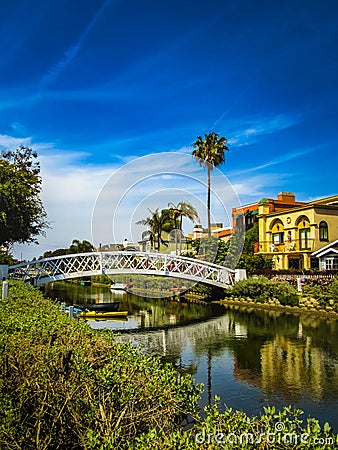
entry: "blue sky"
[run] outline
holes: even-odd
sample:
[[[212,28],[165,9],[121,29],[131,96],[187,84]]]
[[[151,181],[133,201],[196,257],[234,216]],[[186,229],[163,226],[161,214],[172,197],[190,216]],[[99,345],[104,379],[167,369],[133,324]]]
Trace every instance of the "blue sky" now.
[[[242,204],[253,202],[262,197],[275,197],[279,191],[293,191],[300,201],[337,194],[338,86],[338,1],[288,0],[282,2],[241,0],[180,1],[66,0],[1,0],[0,7],[0,146],[8,148],[22,143],[37,149],[41,161],[44,191],[42,195],[52,228],[37,246],[18,248],[24,257],[41,254],[45,250],[69,244],[73,238],[91,239],[91,223],[95,202],[108,179],[126,163],[150,154],[173,152],[173,156],[162,157],[163,173],[172,167],[175,153],[190,153],[192,144],[198,135],[214,131],[228,138],[230,150],[221,171],[235,190]],[[189,188],[181,179],[164,185],[157,179],[149,191],[133,188],[133,201],[147,209],[156,205],[144,201],[155,191],[163,191],[162,208],[170,201],[165,193],[169,187],[182,190],[173,200],[184,200]],[[138,237],[126,232],[127,223],[121,219],[116,232],[116,239]],[[227,223],[221,212],[215,209],[213,219]],[[139,160],[138,169],[147,162],[147,158]],[[186,167],[183,171],[199,170],[197,164],[193,169]],[[134,209],[128,214],[134,218]]]

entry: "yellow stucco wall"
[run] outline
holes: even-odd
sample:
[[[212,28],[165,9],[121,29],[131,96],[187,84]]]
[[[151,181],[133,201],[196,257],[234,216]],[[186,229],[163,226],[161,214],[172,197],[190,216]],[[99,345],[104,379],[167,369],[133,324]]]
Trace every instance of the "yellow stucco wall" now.
[[[301,261],[300,268],[308,269],[311,265],[311,253],[323,247],[334,240],[338,239],[338,205],[326,205],[322,203],[313,202],[302,207],[298,207],[277,213],[269,213],[267,204],[263,203],[259,204],[259,215],[258,219],[259,229],[259,253],[271,255],[274,257],[275,265],[275,269],[286,269],[290,268],[290,260],[292,259]],[[328,229],[328,240],[320,240],[320,229],[319,225],[322,221],[326,222]],[[283,242],[281,242],[280,232],[283,236]],[[330,200],[332,204],[332,196]]]

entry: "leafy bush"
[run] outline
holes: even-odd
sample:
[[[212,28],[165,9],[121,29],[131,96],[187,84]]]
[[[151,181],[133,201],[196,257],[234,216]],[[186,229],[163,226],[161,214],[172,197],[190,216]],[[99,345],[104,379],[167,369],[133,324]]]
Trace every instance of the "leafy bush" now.
[[[108,285],[110,286],[112,283],[112,281],[110,277],[106,275],[95,275],[91,277],[91,281],[92,283],[96,283]]]
[[[171,365],[163,365],[160,360],[141,354],[138,350],[127,345],[114,342],[111,333],[99,333],[92,330],[83,322],[68,318],[58,311],[58,307],[43,298],[40,292],[23,284],[11,283],[8,300],[0,302],[0,369],[2,376],[0,384],[0,448],[13,449],[109,448],[114,449],[123,448],[126,441],[132,442],[137,436],[154,428],[172,432],[188,413],[195,411],[199,390],[194,386],[191,375],[180,376]]]
[[[248,275],[252,275],[258,273],[265,270],[271,270],[273,265],[273,261],[272,257],[264,255],[256,254],[245,254],[243,253],[237,265],[237,268],[243,268],[247,270]]]
[[[338,312],[338,278],[331,279],[329,278],[311,278],[309,279],[305,279],[302,290],[302,295],[313,297],[318,300],[319,304],[323,307],[328,306],[332,306],[335,311]]]
[[[276,297],[283,305],[297,305],[299,302],[296,289],[286,282],[276,282],[268,280],[263,277],[251,277],[246,280],[242,280],[237,282],[226,291],[226,296],[241,297],[249,298],[258,301],[263,302]]]
[[[282,450],[286,448],[301,449],[325,450],[334,448],[337,443],[337,438],[327,422],[322,429],[316,419],[308,418],[305,422],[301,418],[303,411],[287,407],[280,411],[272,407],[264,408],[264,415],[249,417],[243,412],[229,409],[220,414],[217,404],[206,408],[206,420],[198,421],[192,429],[186,432],[178,431],[170,434],[158,433],[154,430],[139,437],[133,447],[134,450],[146,450],[153,447],[158,450],[171,449],[181,450],[218,449],[233,449]]]

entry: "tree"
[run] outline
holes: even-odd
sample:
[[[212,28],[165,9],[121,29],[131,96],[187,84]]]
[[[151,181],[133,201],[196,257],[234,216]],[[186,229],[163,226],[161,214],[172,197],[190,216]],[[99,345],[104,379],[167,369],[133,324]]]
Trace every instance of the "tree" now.
[[[207,200],[208,235],[209,239],[211,236],[210,212],[211,182],[211,172],[212,170],[225,162],[225,151],[230,150],[226,145],[227,139],[224,137],[219,137],[219,134],[213,132],[205,135],[205,140],[200,135],[192,146],[196,148],[192,153],[193,157],[200,163],[200,165],[207,168],[208,175]]]
[[[48,258],[52,257],[65,255],[70,254],[84,253],[95,252],[96,250],[94,246],[89,241],[85,240],[81,241],[77,239],[74,239],[69,247],[70,248],[60,248],[53,251],[49,251],[45,252],[41,258]]]
[[[21,146],[16,150],[3,152],[0,156],[0,245],[7,249],[14,243],[28,243],[33,242],[37,243],[36,237],[43,234],[45,229],[49,227],[48,223],[46,219],[47,216],[40,197],[42,180],[40,176],[40,166],[37,160],[37,153],[27,147]]]
[[[157,243],[157,249],[160,250],[161,236],[163,230],[170,221],[170,217],[167,210],[163,210],[159,211],[158,207],[154,212],[149,209],[151,216],[145,219],[143,219],[135,223],[148,226],[152,242]]]
[[[175,228],[182,230],[182,220],[184,216],[193,222],[199,220],[199,217],[196,209],[188,202],[179,202],[176,206],[172,203],[168,203],[169,212],[170,212],[173,218]]]
[[[85,240],[81,241],[77,239],[75,239],[71,242],[73,243],[70,245],[68,253],[73,254],[79,253],[83,253],[94,252],[95,250],[95,248],[89,241]]]

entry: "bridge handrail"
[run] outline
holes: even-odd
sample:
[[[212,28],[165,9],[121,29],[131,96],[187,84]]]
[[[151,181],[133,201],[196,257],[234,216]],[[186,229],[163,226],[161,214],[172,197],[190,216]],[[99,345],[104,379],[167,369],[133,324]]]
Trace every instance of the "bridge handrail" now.
[[[233,283],[235,271],[226,267],[198,259],[164,253],[155,253],[132,251],[113,251],[109,252],[92,252],[61,255],[25,262],[9,267],[7,276],[11,279],[19,279],[31,282],[35,285],[72,278],[104,274],[109,275],[116,273],[137,273],[151,275],[169,276],[194,281],[199,281],[221,287],[228,286]]]
[[[47,258],[39,259],[31,260],[33,261],[24,262],[11,266],[9,266],[9,270],[12,269],[26,266],[27,265],[32,265],[38,263],[42,263],[48,261],[59,259],[62,259],[68,257],[76,257],[80,255],[83,256],[98,255],[101,253],[106,253],[104,252],[87,252],[85,253],[67,254],[49,257]]]
[[[9,267],[9,270],[18,268],[23,267],[29,265],[34,265],[38,263],[42,263],[53,260],[76,257],[81,256],[99,256],[103,254],[110,255],[117,255],[140,256],[144,256],[148,255],[152,257],[167,257],[173,259],[186,261],[194,263],[200,263],[204,266],[206,266],[217,269],[221,268],[226,270],[234,274],[235,270],[222,266],[195,258],[191,258],[179,255],[174,255],[163,253],[149,252],[129,251],[125,251],[113,251],[95,252],[91,252],[71,254],[60,255],[21,263]]]

